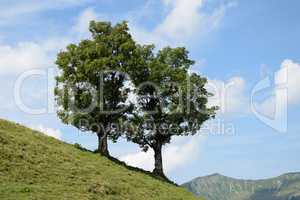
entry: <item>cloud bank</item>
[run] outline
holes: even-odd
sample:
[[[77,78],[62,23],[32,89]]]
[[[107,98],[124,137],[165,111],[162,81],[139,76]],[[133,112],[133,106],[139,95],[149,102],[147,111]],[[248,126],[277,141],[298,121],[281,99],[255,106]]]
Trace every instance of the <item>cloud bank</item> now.
[[[58,129],[56,129],[43,126],[45,125],[40,125],[34,126],[34,125],[29,127],[33,128],[32,129],[40,132],[51,137],[53,137],[57,139],[61,139],[60,140],[62,139],[62,134],[60,130]]]
[[[195,137],[181,138],[176,138],[172,144],[166,146],[163,150],[163,156],[164,170],[169,173],[183,166],[184,166],[198,158],[199,158],[201,150],[201,145],[205,140],[206,136],[193,136]],[[149,151],[145,153],[146,152],[138,152],[125,155],[121,156],[120,159],[121,160],[132,166],[142,168],[151,172],[154,168],[154,153],[150,148]]]

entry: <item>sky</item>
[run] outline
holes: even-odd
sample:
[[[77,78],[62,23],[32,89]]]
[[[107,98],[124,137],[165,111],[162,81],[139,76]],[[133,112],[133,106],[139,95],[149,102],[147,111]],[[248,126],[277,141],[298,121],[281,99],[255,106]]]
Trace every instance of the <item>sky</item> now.
[[[123,20],[128,21],[131,33],[136,41],[142,44],[155,44],[157,49],[167,46],[175,47],[184,46],[189,50],[191,58],[197,62],[191,70],[208,78],[207,89],[216,95],[208,101],[210,105],[218,105],[220,108],[215,119],[204,124],[201,131],[195,136],[173,138],[172,142],[163,148],[164,168],[168,177],[181,184],[196,177],[217,173],[236,178],[259,179],[277,176],[284,173],[300,171],[300,129],[298,120],[300,116],[300,2],[296,0],[283,1],[277,0],[264,1],[258,0],[133,0],[126,1],[108,0],[46,0],[42,1],[32,0],[0,0],[0,117],[21,123],[69,143],[79,143],[88,149],[96,149],[97,139],[92,133],[83,133],[70,126],[63,124],[56,115],[53,94],[54,76],[58,73],[54,63],[56,55],[70,43],[77,43],[83,39],[89,38],[88,26],[89,20],[110,21],[114,24]],[[112,155],[132,165],[149,170],[153,170],[153,152],[142,153],[138,146],[121,139],[118,143],[108,145]]]

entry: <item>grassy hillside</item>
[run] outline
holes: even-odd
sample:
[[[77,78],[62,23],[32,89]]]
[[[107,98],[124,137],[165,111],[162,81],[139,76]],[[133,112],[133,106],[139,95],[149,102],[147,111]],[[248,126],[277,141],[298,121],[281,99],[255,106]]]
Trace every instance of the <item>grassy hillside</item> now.
[[[192,200],[196,198],[184,188],[180,188],[165,182],[155,179],[144,173],[130,170],[123,166],[92,153],[83,151],[73,146],[59,141],[32,130],[16,124],[2,120],[0,120],[0,199],[11,200],[21,199],[24,200],[34,199],[38,200],[59,199],[86,200],[139,200],[143,199],[150,200]]]
[[[271,179],[253,181],[255,180],[243,180],[235,179],[216,174],[210,176],[202,177],[195,179],[188,183],[184,184],[184,186],[196,195],[200,195],[204,197],[208,200],[300,200],[300,173],[290,173]]]

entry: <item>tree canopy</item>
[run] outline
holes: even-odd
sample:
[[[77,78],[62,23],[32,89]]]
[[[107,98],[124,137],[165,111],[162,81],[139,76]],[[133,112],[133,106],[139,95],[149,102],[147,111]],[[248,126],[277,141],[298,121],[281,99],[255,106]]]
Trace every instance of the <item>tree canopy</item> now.
[[[154,45],[139,45],[132,38],[126,22],[119,23],[114,26],[107,22],[98,22],[92,21],[90,25],[91,39],[82,40],[79,44],[70,44],[66,49],[58,54],[56,63],[61,72],[56,79],[57,83],[55,91],[56,100],[58,105],[58,115],[64,123],[71,124],[81,130],[96,133],[98,137],[98,150],[102,155],[109,156],[107,145],[107,139],[109,138],[116,142],[122,134],[129,140],[137,144],[146,152],[150,147],[154,151],[155,163],[154,173],[160,176],[164,176],[162,160],[162,146],[171,142],[172,136],[192,135],[197,133],[203,123],[214,116],[217,107],[207,107],[208,97],[212,95],[205,89],[207,79],[190,71],[194,61],[189,58],[189,52],[183,47],[173,48],[167,47],[157,51]],[[122,129],[114,124],[130,124],[130,128]]]
[[[154,149],[155,165],[154,173],[164,177],[162,159],[162,146],[171,142],[172,136],[192,135],[197,133],[203,123],[210,118],[214,117],[215,113],[216,107],[207,108],[208,97],[212,95],[205,90],[206,79],[195,73],[189,73],[190,68],[195,62],[189,59],[188,52],[185,48],[174,48],[166,47],[154,54],[154,47],[148,46],[147,50],[144,57],[146,65],[146,74],[144,71],[136,90],[138,102],[135,106],[136,113],[132,119],[139,127],[131,134],[127,134],[127,138],[135,143],[139,144],[142,149],[146,151],[150,148]]]
[[[126,118],[125,114],[130,111],[130,105],[126,104],[127,97],[129,89],[125,87],[128,78],[125,72],[132,66],[134,66],[138,57],[138,53],[136,44],[131,36],[126,22],[119,23],[113,26],[108,22],[98,22],[92,21],[90,24],[91,39],[82,40],[79,44],[71,44],[63,51],[58,54],[56,63],[61,73],[56,77],[57,83],[55,91],[56,100],[58,105],[58,115],[64,123],[71,124],[83,131],[90,131],[96,133],[99,140],[98,151],[104,155],[108,155],[107,136],[115,141],[121,135],[110,125],[116,123],[120,120]]]

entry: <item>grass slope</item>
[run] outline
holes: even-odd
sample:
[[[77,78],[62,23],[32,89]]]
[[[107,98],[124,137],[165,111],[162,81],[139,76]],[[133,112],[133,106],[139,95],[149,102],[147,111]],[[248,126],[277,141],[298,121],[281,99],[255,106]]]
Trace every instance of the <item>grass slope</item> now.
[[[185,189],[173,185],[153,178],[145,173],[129,170],[125,167],[100,156],[89,152],[85,152],[76,148],[72,145],[66,144],[53,138],[48,137],[40,133],[11,122],[0,120],[0,199],[11,200],[21,199],[26,200],[70,199],[75,200],[139,200],[143,199],[150,200],[192,200],[197,199]]]
[[[290,173],[275,178],[263,180],[245,180],[235,179],[220,175],[216,174],[210,176],[202,177],[195,179],[188,183],[184,184],[184,186],[196,195],[200,195],[204,197],[208,200],[300,200],[300,173]]]

